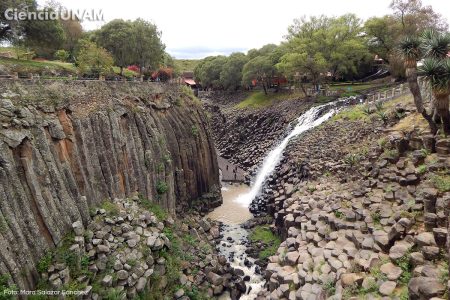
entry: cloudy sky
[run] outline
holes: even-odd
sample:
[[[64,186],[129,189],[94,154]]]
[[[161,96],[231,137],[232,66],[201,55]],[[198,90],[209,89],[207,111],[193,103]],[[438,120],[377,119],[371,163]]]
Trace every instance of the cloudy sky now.
[[[390,12],[389,5],[392,0],[244,0],[228,0],[224,1],[206,0],[150,0],[146,1],[132,0],[119,1],[115,0],[57,0],[66,7],[72,9],[102,9],[105,22],[94,22],[84,21],[82,26],[86,29],[94,29],[115,18],[130,19],[142,18],[154,22],[162,32],[162,38],[169,53],[177,58],[202,58],[209,55],[226,54],[237,51],[244,52],[252,48],[257,48],[268,43],[280,43],[293,19],[305,15],[318,15],[323,14],[333,16],[351,12],[364,19],[374,16],[380,16]],[[442,14],[450,22],[450,1],[444,0],[421,0],[424,4],[432,6],[434,10]],[[39,0],[39,4],[44,4],[46,0]]]

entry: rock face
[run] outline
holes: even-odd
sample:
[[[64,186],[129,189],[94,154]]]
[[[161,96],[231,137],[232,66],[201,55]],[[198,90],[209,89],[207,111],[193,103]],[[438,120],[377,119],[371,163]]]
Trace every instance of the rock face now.
[[[59,242],[74,222],[81,220],[85,224],[90,220],[89,208],[97,206],[106,199],[127,197],[137,192],[173,213],[192,204],[195,198],[206,209],[220,205],[219,174],[214,144],[208,130],[208,122],[199,104],[189,94],[181,92],[176,86],[165,86],[154,84],[95,82],[54,82],[22,83],[5,81],[0,83],[0,228],[0,274],[8,274],[19,287],[32,287],[36,278],[35,267],[40,257]]]
[[[229,95],[221,93],[214,93],[211,95],[203,95],[202,100],[205,109],[211,115],[213,127],[211,128],[220,156],[240,166],[245,170],[253,171],[262,161],[267,152],[281,140],[283,136],[289,132],[286,129],[289,123],[295,120],[313,104],[311,101],[303,99],[292,99],[284,101],[274,102],[273,105],[256,109],[251,107],[244,109],[235,106],[241,101],[248,97],[248,93],[237,93]]]

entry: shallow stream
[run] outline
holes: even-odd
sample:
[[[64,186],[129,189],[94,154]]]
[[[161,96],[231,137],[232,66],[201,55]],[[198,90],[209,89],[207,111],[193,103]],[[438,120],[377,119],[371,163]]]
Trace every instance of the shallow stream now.
[[[230,184],[224,183],[222,188],[223,204],[208,215],[209,218],[219,221],[223,223],[221,230],[223,237],[221,242],[218,247],[221,254],[226,256],[231,266],[236,269],[241,269],[247,277],[248,275],[250,280],[246,282],[247,289],[247,293],[239,298],[243,300],[248,300],[256,298],[257,294],[263,286],[265,281],[262,276],[256,273],[254,269],[259,267],[254,264],[254,259],[248,256],[245,252],[247,248],[248,238],[248,231],[240,226],[245,222],[253,217],[247,208],[235,200],[241,195],[249,192],[251,188],[246,185],[240,184]],[[226,293],[221,299],[230,299]]]

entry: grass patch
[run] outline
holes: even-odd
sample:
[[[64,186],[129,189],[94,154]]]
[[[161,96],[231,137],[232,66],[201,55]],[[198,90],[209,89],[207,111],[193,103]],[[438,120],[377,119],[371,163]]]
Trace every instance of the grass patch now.
[[[129,78],[134,77],[138,77],[139,75],[139,73],[128,69],[127,68],[123,68],[123,76]],[[120,75],[120,67],[114,66],[113,69],[114,73],[118,75]]]
[[[267,247],[261,251],[260,250],[259,257],[261,259],[265,259],[275,254],[278,248],[281,243],[281,239],[277,236],[270,230],[268,226],[256,226],[252,231],[249,237],[251,241],[255,243],[257,242],[261,242],[267,245]]]
[[[333,116],[332,119],[333,121],[344,120],[353,121],[362,120],[366,120],[368,119],[368,115],[366,113],[364,109],[366,107],[363,105],[357,105],[347,109],[346,109]]]
[[[107,200],[106,200],[101,204],[101,208],[105,210],[107,214],[114,216],[117,216],[119,213],[119,209],[116,204],[113,203]]]
[[[166,219],[168,215],[166,211],[160,206],[157,204],[153,203],[149,200],[141,196],[139,196],[140,201],[140,205],[151,212],[157,217],[159,221],[165,220]],[[170,239],[168,235],[167,237]]]
[[[281,101],[296,98],[303,97],[303,94],[299,92],[293,93],[285,93],[281,92],[275,93],[270,93],[270,91],[267,95],[262,91],[256,91],[250,93],[248,97],[236,105],[235,107],[240,109],[249,108],[259,108],[269,106],[277,101]]]
[[[435,175],[431,177],[431,180],[434,186],[441,192],[446,192],[450,191],[450,175]]]
[[[77,70],[75,66],[70,63],[66,63],[58,61],[42,61],[26,60],[22,60],[11,58],[0,58],[0,64],[5,66],[13,72],[34,73],[41,73],[44,71],[48,73],[51,71],[55,71],[64,72],[68,73],[75,74]]]
[[[329,86],[328,90],[333,91],[340,91],[348,93],[355,92],[359,92],[370,89],[385,86],[382,84],[366,84],[368,83],[362,84],[353,84],[344,83],[340,84],[334,84]]]

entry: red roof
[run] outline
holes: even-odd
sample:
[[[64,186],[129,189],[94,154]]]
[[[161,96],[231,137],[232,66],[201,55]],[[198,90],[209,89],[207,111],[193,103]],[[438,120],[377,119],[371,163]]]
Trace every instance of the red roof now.
[[[192,79],[184,79],[184,82],[189,85],[196,85],[196,82]]]

